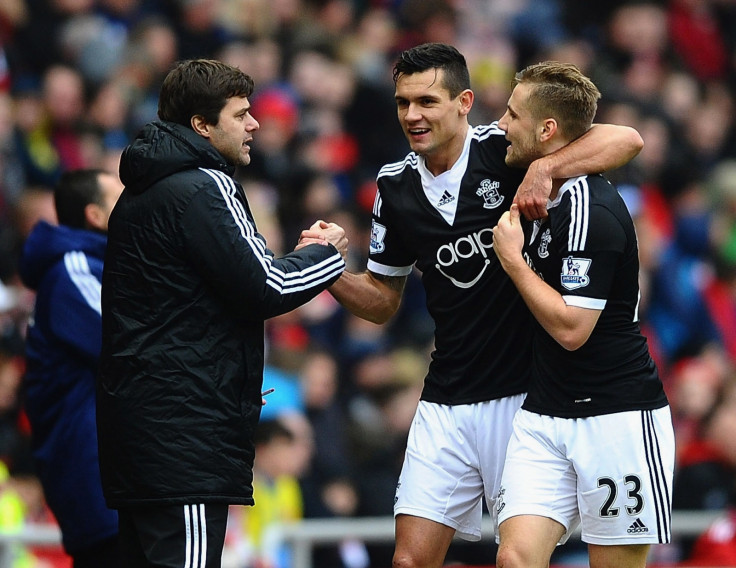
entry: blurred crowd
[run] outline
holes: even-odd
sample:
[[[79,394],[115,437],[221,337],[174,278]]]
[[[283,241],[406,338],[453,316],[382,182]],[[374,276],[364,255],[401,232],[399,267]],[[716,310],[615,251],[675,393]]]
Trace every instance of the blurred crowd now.
[[[376,174],[382,164],[400,160],[409,150],[396,119],[391,70],[398,51],[429,40],[454,44],[467,57],[476,98],[471,124],[489,123],[503,115],[514,71],[545,58],[572,61],[596,82],[603,95],[596,121],[634,126],[644,138],[645,148],[630,164],[610,174],[635,218],[640,242],[642,295],[639,313],[673,407],[678,451],[674,508],[730,511],[736,504],[736,11],[736,0],[591,1],[571,0],[1,0],[0,5],[0,457],[10,473],[0,484],[4,493],[17,496],[26,522],[49,521],[29,456],[29,431],[23,415],[24,335],[34,296],[20,284],[16,269],[20,247],[36,220],[54,220],[52,188],[63,171],[96,166],[117,173],[120,152],[145,123],[156,118],[159,83],[176,60],[199,57],[217,58],[240,67],[255,79],[252,113],[261,125],[252,147],[252,164],[236,174],[245,188],[259,227],[276,253],[292,250],[301,230],[320,218],[341,224],[350,238],[349,270],[365,269]],[[255,508],[232,511],[226,563],[235,567],[289,566],[283,551],[264,550],[263,535],[268,523],[304,518],[390,515],[404,445],[432,348],[432,331],[418,274],[412,274],[400,313],[385,327],[351,317],[326,292],[304,307],[267,323],[268,357],[264,388],[275,387],[264,408],[256,458]],[[352,540],[316,551],[322,567],[390,566],[390,552]],[[680,538],[670,557],[684,563],[699,546]],[[5,516],[0,509],[0,530],[6,530]]]

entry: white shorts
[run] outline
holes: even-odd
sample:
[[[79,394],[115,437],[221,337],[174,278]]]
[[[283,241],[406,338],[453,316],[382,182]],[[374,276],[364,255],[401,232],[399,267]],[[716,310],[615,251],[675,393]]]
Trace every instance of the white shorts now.
[[[455,529],[461,538],[475,541],[481,538],[482,500],[485,496],[489,512],[495,511],[495,498],[499,490],[503,466],[514,415],[524,401],[524,394],[491,401],[464,405],[444,405],[420,401],[409,433],[405,457],[395,496],[394,515],[407,514],[431,520]]]
[[[536,515],[550,518],[562,524],[567,530],[561,542],[565,542],[577,525],[581,524],[583,542],[602,545],[670,543],[672,486],[675,454],[674,434],[669,406],[651,411],[633,411],[576,419],[557,418],[520,410],[516,415],[497,506],[498,522],[520,515]]]

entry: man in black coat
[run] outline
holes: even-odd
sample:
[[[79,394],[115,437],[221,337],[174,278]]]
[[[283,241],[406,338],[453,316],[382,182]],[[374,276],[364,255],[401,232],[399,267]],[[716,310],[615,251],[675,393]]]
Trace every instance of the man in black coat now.
[[[259,125],[249,111],[253,80],[237,68],[212,60],[187,60],[176,66],[166,78],[161,89],[158,112],[160,120],[147,125],[121,157],[120,173],[125,189],[110,218],[108,246],[102,285],[103,344],[98,389],[98,425],[102,481],[108,506],[119,509],[123,564],[128,567],[175,566],[220,567],[229,504],[252,505],[253,434],[260,415],[264,359],[264,319],[288,312],[310,300],[335,281],[343,271],[347,240],[341,227],[327,223],[282,258],[276,258],[258,232],[243,189],[232,177],[235,167],[250,163],[249,146]]]

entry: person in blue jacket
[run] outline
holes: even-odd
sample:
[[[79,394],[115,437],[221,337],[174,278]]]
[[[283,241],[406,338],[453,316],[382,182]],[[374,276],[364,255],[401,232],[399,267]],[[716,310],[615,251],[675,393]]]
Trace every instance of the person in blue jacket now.
[[[34,460],[46,500],[60,527],[65,550],[73,558],[74,568],[119,567],[117,546],[118,524],[117,512],[107,507],[103,496],[100,477],[96,425],[95,376],[101,351],[101,280],[109,215],[123,188],[117,176],[100,170],[87,169],[65,172],[53,192],[59,226],[39,221],[24,244],[20,265],[20,275],[25,285],[36,292],[35,308],[29,323],[26,342],[27,371],[24,382],[24,404],[31,425]]]

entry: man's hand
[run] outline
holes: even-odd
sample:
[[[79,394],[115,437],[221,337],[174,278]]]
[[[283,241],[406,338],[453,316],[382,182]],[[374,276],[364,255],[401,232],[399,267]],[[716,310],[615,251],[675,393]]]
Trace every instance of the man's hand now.
[[[519,208],[516,204],[512,204],[510,210],[504,213],[499,220],[498,224],[493,228],[493,248],[506,273],[512,265],[520,261],[525,264],[522,254],[522,250],[524,242],[524,236],[521,224]]]
[[[334,223],[329,223],[322,220],[318,220],[308,229],[301,231],[299,242],[294,250],[298,250],[309,244],[323,244],[321,245],[331,244],[337,248],[343,258],[346,259],[348,244],[348,240],[343,228]]]
[[[542,159],[538,159],[531,163],[524,178],[518,188],[513,203],[517,204],[520,210],[528,220],[540,219],[547,217],[547,202],[552,189],[552,177],[547,173]]]

